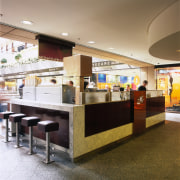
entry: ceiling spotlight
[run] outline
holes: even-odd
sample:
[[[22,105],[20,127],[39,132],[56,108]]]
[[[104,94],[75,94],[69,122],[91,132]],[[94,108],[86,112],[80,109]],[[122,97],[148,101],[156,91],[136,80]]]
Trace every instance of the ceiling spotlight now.
[[[88,41],[89,44],[94,44],[96,42],[92,41]]]
[[[32,25],[33,23],[32,22],[27,20],[24,20],[20,22],[23,24],[28,25]]]
[[[62,36],[66,36],[70,35],[66,32],[61,33]]]

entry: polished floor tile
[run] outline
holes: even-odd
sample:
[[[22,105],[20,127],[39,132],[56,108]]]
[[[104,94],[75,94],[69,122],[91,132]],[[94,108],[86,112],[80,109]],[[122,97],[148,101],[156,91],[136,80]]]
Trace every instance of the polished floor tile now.
[[[72,163],[66,154],[57,150],[54,152],[55,156],[55,163],[47,165],[42,162],[44,155],[44,149],[43,145],[37,145],[36,150],[37,154],[31,156],[27,155],[28,149],[28,142],[26,136],[22,142],[24,147],[17,149],[14,148],[14,137],[12,142],[6,143],[1,142],[3,136],[0,136],[0,180],[161,180],[165,179],[174,180],[180,180],[180,114],[167,113],[166,118],[168,121],[163,125],[157,126],[149,130],[140,136],[134,137],[127,141],[119,144],[118,143],[112,146],[92,154],[76,163]]]

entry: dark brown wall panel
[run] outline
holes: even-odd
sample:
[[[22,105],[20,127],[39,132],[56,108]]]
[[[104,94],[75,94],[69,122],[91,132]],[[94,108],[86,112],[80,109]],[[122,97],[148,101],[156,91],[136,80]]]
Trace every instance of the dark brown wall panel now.
[[[85,135],[86,137],[91,135],[105,131],[131,122],[130,113],[130,101],[124,101],[120,102],[115,102],[105,103],[95,104],[85,105]]]
[[[37,108],[28,106],[21,106],[21,113],[24,113],[28,116],[36,116],[40,118],[42,120],[40,121],[47,120],[51,120],[55,121],[59,123],[59,130],[50,133],[50,141],[55,144],[62,146],[66,148],[69,148],[69,112],[52,110],[45,109],[41,108]],[[33,129],[33,136],[40,138],[45,140],[45,133],[42,132],[38,130],[37,126],[36,125]],[[25,132],[28,133],[28,128],[24,127],[23,127]]]

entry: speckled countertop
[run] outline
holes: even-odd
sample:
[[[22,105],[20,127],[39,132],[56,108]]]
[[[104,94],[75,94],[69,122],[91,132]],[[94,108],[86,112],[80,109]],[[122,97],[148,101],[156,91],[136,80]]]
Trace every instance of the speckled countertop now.
[[[61,103],[54,103],[42,102],[29,100],[19,99],[13,99],[9,102],[12,104],[21,105],[34,107],[43,108],[55,110],[71,111],[74,107],[80,106],[78,105],[69,104]]]

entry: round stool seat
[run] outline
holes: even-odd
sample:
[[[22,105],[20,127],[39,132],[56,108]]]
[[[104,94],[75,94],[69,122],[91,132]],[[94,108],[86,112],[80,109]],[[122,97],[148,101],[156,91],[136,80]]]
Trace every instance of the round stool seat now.
[[[15,123],[16,123],[16,143],[15,148],[19,148],[23,146],[19,144],[19,125],[21,121],[22,118],[26,116],[25,114],[20,113],[18,114],[13,114],[9,116],[9,120]]]
[[[46,132],[57,131],[59,128],[59,123],[54,121],[48,120],[44,121],[42,121],[38,122],[38,129],[41,131]]]
[[[36,126],[37,124],[40,120],[40,118],[38,117],[24,117],[23,119],[22,117],[21,124],[21,125],[29,127],[30,126]]]
[[[20,122],[21,122],[21,119],[27,115],[20,113],[18,114],[12,114],[9,116],[9,120],[15,123]]]
[[[0,118],[3,119],[8,119],[11,114],[14,114],[14,112],[6,111],[8,112],[0,112]]]

